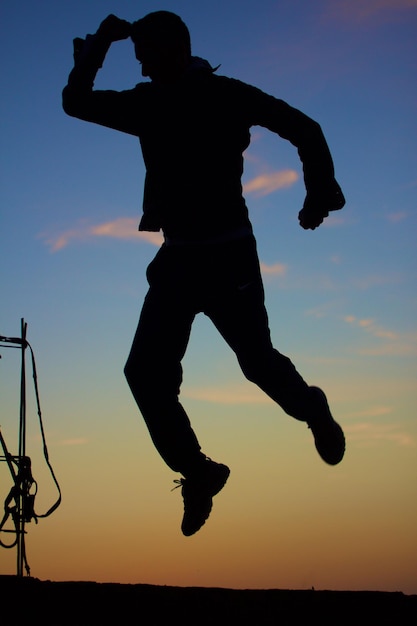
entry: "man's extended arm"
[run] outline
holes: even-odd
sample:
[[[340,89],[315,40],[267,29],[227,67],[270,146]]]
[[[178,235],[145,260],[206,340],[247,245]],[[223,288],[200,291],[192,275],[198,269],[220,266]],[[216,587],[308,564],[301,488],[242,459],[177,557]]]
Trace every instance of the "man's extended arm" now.
[[[299,155],[303,165],[304,178],[307,193],[303,206],[298,216],[300,224],[303,228],[313,230],[321,224],[331,211],[340,210],[345,204],[345,199],[342,191],[335,177],[332,157],[323,133],[319,124],[298,111],[297,116],[303,116],[303,124],[300,124],[299,137],[297,145]]]
[[[281,130],[280,135],[286,138],[297,147],[299,156],[303,165],[304,180],[307,194],[303,206],[298,216],[300,224],[303,228],[313,230],[321,224],[330,211],[339,210],[345,205],[345,199],[341,189],[335,178],[333,162],[325,137],[319,124],[298,110],[291,107],[285,103],[281,103],[286,112],[286,118],[285,131]]]
[[[94,35],[87,35],[86,40],[78,38],[74,39],[74,67],[69,76],[68,83],[62,93],[64,111],[69,115],[87,121],[99,124],[131,134],[136,135],[135,116],[130,115],[131,107],[130,92],[104,91],[93,91],[95,76],[102,65],[106,55],[112,43],[130,37],[131,24],[110,14],[102,23]]]
[[[306,190],[306,196],[303,207],[299,213],[299,223],[305,229],[314,229],[319,226],[328,215],[330,211],[339,210],[345,205],[345,199],[340,187],[335,178],[333,162],[326,140],[319,124],[297,109],[292,107],[286,103],[262,92],[255,88],[251,88],[255,104],[254,108],[256,123],[269,129],[289,141],[298,149],[298,153],[303,166],[304,181]]]

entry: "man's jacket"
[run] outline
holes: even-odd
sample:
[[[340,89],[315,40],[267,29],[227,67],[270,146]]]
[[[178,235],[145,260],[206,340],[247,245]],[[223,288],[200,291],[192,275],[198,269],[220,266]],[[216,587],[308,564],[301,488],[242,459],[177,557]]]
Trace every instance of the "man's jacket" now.
[[[189,68],[174,85],[162,85],[145,81],[126,91],[93,90],[94,79],[110,46],[96,35],[90,35],[84,40],[74,40],[75,64],[63,93],[63,108],[68,115],[137,136],[140,140],[146,171],[142,218],[139,230],[162,231],[167,237],[196,240],[225,235],[250,227],[247,208],[242,193],[243,153],[250,143],[250,128],[259,124],[292,143],[297,149],[302,163],[307,196],[327,202],[327,210],[339,209],[342,195],[335,180],[332,159],[320,126],[300,111],[254,87],[237,80],[217,75],[206,61],[193,57]]]

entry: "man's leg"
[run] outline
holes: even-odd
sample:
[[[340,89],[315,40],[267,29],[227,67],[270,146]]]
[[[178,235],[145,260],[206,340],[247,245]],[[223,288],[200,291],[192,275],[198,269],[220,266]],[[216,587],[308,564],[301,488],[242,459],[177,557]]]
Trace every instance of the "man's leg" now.
[[[308,407],[310,396],[310,388],[298,372],[289,358],[274,349],[271,340],[267,314],[264,304],[264,295],[262,283],[260,278],[230,292],[222,301],[210,306],[206,312],[223,337],[236,354],[242,370],[247,379],[256,384],[269,396],[281,406],[283,410],[296,419],[306,421],[308,414]]]
[[[145,300],[129,357],[125,367],[126,378],[147,425],[154,443],[162,457],[171,469],[185,476],[178,481],[184,501],[184,514],[181,527],[184,536],[192,535],[200,529],[210,515],[213,497],[224,487],[230,472],[228,467],[210,460],[202,452],[184,409],[178,399],[182,377],[181,361],[185,353],[195,313],[193,284],[187,278],[187,274],[181,264],[184,260],[182,252],[168,252],[164,248],[147,270],[150,288]],[[191,263],[193,259],[187,259],[186,267],[196,269]]]
[[[175,299],[162,289],[151,287],[145,299],[129,356],[124,370],[130,388],[146,423],[155,446],[166,463],[175,471],[187,475],[193,466],[205,459],[185,411],[178,398],[182,377],[181,361],[184,355],[188,342],[194,314],[179,298]]]
[[[343,457],[345,449],[345,441],[342,429],[334,420],[330,412],[325,395],[320,389],[308,386],[296,369],[290,359],[273,348],[271,341],[267,314],[264,304],[264,292],[261,277],[252,272],[252,278],[229,290],[227,297],[224,293],[222,298],[212,302],[206,307],[205,311],[229,345],[235,352],[243,372],[248,379],[256,384],[291,416],[307,423],[312,430],[317,450],[324,461],[332,465],[339,463]]]

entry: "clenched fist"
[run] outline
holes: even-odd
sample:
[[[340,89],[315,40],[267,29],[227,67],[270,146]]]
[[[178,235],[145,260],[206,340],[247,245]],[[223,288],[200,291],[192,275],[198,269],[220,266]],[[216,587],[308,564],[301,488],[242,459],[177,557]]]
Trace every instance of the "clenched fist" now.
[[[111,14],[105,18],[100,25],[96,35],[98,35],[111,43],[112,42],[126,39],[130,37],[131,31],[131,24],[125,20],[123,20],[112,14]]]

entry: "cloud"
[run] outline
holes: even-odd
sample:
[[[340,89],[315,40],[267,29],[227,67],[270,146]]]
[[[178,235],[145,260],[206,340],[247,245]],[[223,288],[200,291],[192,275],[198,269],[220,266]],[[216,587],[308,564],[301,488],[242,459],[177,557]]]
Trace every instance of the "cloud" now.
[[[391,414],[393,411],[393,406],[374,406],[373,407],[349,414],[344,417],[351,418],[362,418],[379,417],[383,415]]]
[[[287,271],[287,267],[286,265],[281,263],[277,263],[272,265],[268,265],[260,261],[260,265],[261,271],[264,275],[272,276],[270,275],[279,276],[283,276],[285,275]]]
[[[59,441],[56,445],[63,446],[75,446],[84,445],[88,443],[88,440],[85,438],[75,438],[71,439],[68,439]]]
[[[332,300],[327,302],[323,302],[319,305],[305,311],[305,315],[314,317],[318,319],[324,318],[332,314],[334,310],[340,307],[340,300]]]
[[[240,384],[223,387],[184,388],[182,395],[188,398],[212,403],[228,405],[253,404],[267,404],[273,401],[256,387],[245,383]]]
[[[345,322],[358,328],[363,330],[378,339],[384,340],[383,342],[375,346],[361,348],[359,351],[360,354],[370,356],[409,356],[417,354],[417,335],[414,333],[399,333],[385,328],[377,323],[374,319],[370,318],[360,319],[352,315],[348,315],[343,318]]]
[[[395,409],[391,406],[379,405],[368,408],[362,411],[346,415],[347,418],[364,418],[368,421],[344,425],[344,429],[349,442],[354,441],[364,445],[375,445],[384,441],[393,443],[399,446],[411,447],[416,445],[414,438],[406,432],[399,423],[387,424],[374,423],[368,420],[393,414]],[[271,399],[255,386],[244,382],[240,384],[230,385],[226,387],[184,387],[182,395],[189,399],[224,405],[264,405],[274,403]]]
[[[365,319],[359,319],[352,315],[346,316],[343,320],[349,324],[357,326],[369,332],[374,336],[386,339],[395,340],[399,337],[398,333],[388,330],[378,325],[373,318]]]
[[[387,215],[387,218],[389,222],[394,223],[398,223],[403,221],[408,218],[408,212],[406,211],[397,211],[399,212],[394,212]]]
[[[367,445],[373,445],[385,441],[390,442],[402,447],[415,447],[415,441],[412,436],[402,430],[400,424],[376,424],[368,422],[364,422],[344,427],[348,440],[358,442]]]
[[[143,241],[159,247],[163,241],[163,235],[159,232],[146,232],[137,230],[138,219],[134,217],[121,217],[114,220],[94,225],[82,221],[76,226],[58,234],[42,233],[40,236],[53,253],[63,249],[72,243],[86,241],[99,237],[106,237],[128,241]],[[299,176],[295,170],[288,169],[257,176],[243,185],[243,192],[260,197],[265,196],[278,190],[292,185],[298,180]],[[269,268],[265,265],[265,273],[283,274],[283,267],[277,265]]]
[[[349,223],[349,219],[343,214],[340,214],[339,212],[333,212],[329,213],[328,217],[325,218],[321,227],[335,227],[343,225]]]
[[[96,236],[106,236],[119,239],[128,240],[143,240],[149,243],[159,246],[163,243],[163,235],[159,232],[155,232],[137,231],[137,218],[130,218],[122,217],[110,222],[107,222],[92,228],[92,234]]]
[[[121,217],[111,221],[106,222],[96,225],[90,225],[85,223],[81,223],[76,227],[57,235],[40,235],[46,242],[52,252],[56,252],[66,247],[71,243],[79,241],[87,241],[97,237],[107,237],[124,240],[135,241],[143,241],[158,246],[162,244],[163,238],[161,233],[141,232],[137,230],[138,219],[129,217]]]
[[[392,11],[396,11],[417,8],[417,0],[329,0],[326,11],[326,15],[333,18],[359,22],[365,21],[376,16]]]
[[[360,278],[356,278],[351,281],[353,286],[362,290],[366,290],[373,287],[378,286],[390,284],[398,284],[403,281],[401,277],[398,273],[391,272],[383,274],[373,274],[361,276]]]
[[[262,174],[245,183],[243,186],[243,192],[246,194],[253,194],[258,197],[266,196],[280,189],[289,187],[295,183],[298,180],[299,176],[295,170],[288,169],[266,174]]]
[[[415,337],[408,340],[406,336],[396,341],[376,346],[363,348],[359,350],[359,354],[366,356],[404,356],[402,357],[417,355],[417,342]]]

